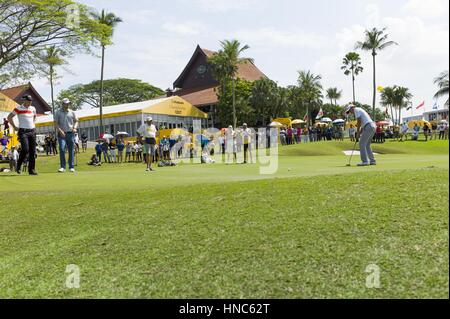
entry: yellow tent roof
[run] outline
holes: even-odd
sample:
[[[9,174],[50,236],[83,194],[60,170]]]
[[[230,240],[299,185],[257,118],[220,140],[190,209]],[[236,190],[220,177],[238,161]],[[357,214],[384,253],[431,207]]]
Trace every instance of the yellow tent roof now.
[[[209,116],[182,98],[177,96],[172,97],[164,98],[141,102],[105,107],[103,109],[103,118],[109,118],[136,114],[160,114],[172,116],[203,118],[205,119]],[[85,110],[76,111],[76,115],[80,121],[94,120],[99,118],[99,109],[87,109]],[[53,124],[53,116],[51,115],[38,117],[36,126],[47,126]]]
[[[289,127],[292,125],[292,120],[289,118],[276,118],[278,119],[274,119],[273,122],[277,122]]]
[[[16,107],[17,103],[5,95],[0,92],[0,112],[10,112]]]

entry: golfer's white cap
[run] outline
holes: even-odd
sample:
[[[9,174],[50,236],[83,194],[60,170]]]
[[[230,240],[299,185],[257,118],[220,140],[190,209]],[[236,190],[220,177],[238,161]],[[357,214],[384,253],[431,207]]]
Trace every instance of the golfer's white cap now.
[[[153,121],[153,118],[150,116],[146,118],[146,122]]]
[[[243,126],[247,126],[247,123],[243,123]]]
[[[62,101],[63,104],[67,104],[66,105],[71,103],[71,102],[68,98],[64,98]]]
[[[356,106],[352,104],[349,104],[346,108],[345,112],[346,114],[350,113],[350,112],[352,109],[353,108]]]

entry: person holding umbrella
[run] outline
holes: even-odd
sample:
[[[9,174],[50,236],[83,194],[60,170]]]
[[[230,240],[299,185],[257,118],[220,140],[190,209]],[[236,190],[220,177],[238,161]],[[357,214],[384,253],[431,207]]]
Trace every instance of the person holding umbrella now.
[[[36,157],[36,137],[35,124],[37,115],[35,107],[32,106],[33,98],[29,95],[22,96],[23,104],[18,106],[8,115],[7,120],[16,132],[18,132],[18,137],[21,145],[21,149],[19,159],[17,163],[16,172],[20,175],[22,165],[28,156],[28,169],[29,175],[38,175],[35,169]],[[16,126],[13,119],[16,115],[19,123],[19,127]]]
[[[65,151],[67,147],[68,153],[69,169],[71,173],[75,172],[74,152],[75,150],[75,135],[77,132],[78,120],[74,111],[70,109],[71,101],[66,98],[62,100],[62,108],[57,111],[55,115],[55,124],[58,134],[58,138],[60,157],[60,168],[58,172],[62,173],[66,171],[66,166]]]
[[[153,126],[153,121],[152,117],[147,117],[145,122],[137,131],[139,139],[143,139],[143,144],[145,157],[145,161],[147,165],[146,171],[154,171],[151,166],[152,164],[156,149],[156,136],[157,130],[154,124]]]
[[[357,132],[359,132],[360,138],[359,143],[360,149],[360,153],[362,162],[357,165],[361,167],[372,165],[376,165],[376,161],[373,152],[371,148],[371,143],[376,131],[376,126],[374,122],[369,115],[365,110],[354,105],[351,104],[347,106],[345,113],[347,117],[352,113],[353,113],[357,121]]]

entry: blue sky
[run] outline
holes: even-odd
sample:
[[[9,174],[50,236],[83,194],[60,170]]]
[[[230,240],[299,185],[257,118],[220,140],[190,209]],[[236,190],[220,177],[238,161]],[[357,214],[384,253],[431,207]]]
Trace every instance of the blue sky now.
[[[197,44],[209,49],[218,50],[220,40],[235,38],[252,47],[246,53],[265,74],[282,85],[296,84],[297,70],[309,70],[322,76],[324,88],[337,87],[343,90],[342,104],[351,100],[351,79],[345,76],[340,69],[343,56],[354,48],[355,41],[362,40],[364,29],[374,27],[387,27],[392,40],[399,42],[400,46],[388,49],[378,56],[378,84],[384,86],[396,84],[409,87],[414,95],[414,105],[426,100],[428,111],[434,105],[433,95],[436,90],[433,80],[439,73],[449,68],[449,6],[447,0],[377,0],[318,0],[314,1],[292,0],[176,0],[169,1],[156,0],[81,0],[80,2],[98,9],[106,9],[119,15],[124,21],[118,28],[114,36],[114,45],[107,49],[105,78],[125,77],[141,79],[164,89],[170,87],[190,58]],[[57,86],[57,91],[77,83],[85,83],[99,78],[100,60],[97,56],[75,55],[69,67],[73,74],[61,71],[62,76]],[[371,99],[371,56],[362,52],[365,71],[357,80],[357,99],[370,104]],[[44,79],[37,79],[33,81],[45,97],[49,96],[48,82]]]

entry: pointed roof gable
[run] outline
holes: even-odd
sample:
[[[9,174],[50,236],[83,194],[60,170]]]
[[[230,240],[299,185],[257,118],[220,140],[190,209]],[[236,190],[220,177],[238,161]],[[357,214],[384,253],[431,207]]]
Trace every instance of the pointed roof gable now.
[[[30,82],[26,84],[14,87],[1,90],[0,91],[2,93],[19,104],[22,103],[22,96],[26,94],[32,95],[34,99],[33,103],[36,108],[37,114],[44,114],[47,112],[51,111],[51,107],[48,104],[42,97],[35,89]]]
[[[180,75],[177,79],[173,84],[174,88],[183,88],[183,83],[185,79],[197,58],[200,55],[207,59],[211,58],[216,52],[207,49],[201,48],[198,44],[194,53],[186,66]],[[251,62],[247,62],[239,65],[238,72],[238,77],[245,80],[250,81],[256,81],[262,78],[266,78],[265,74],[257,68],[255,64]]]

